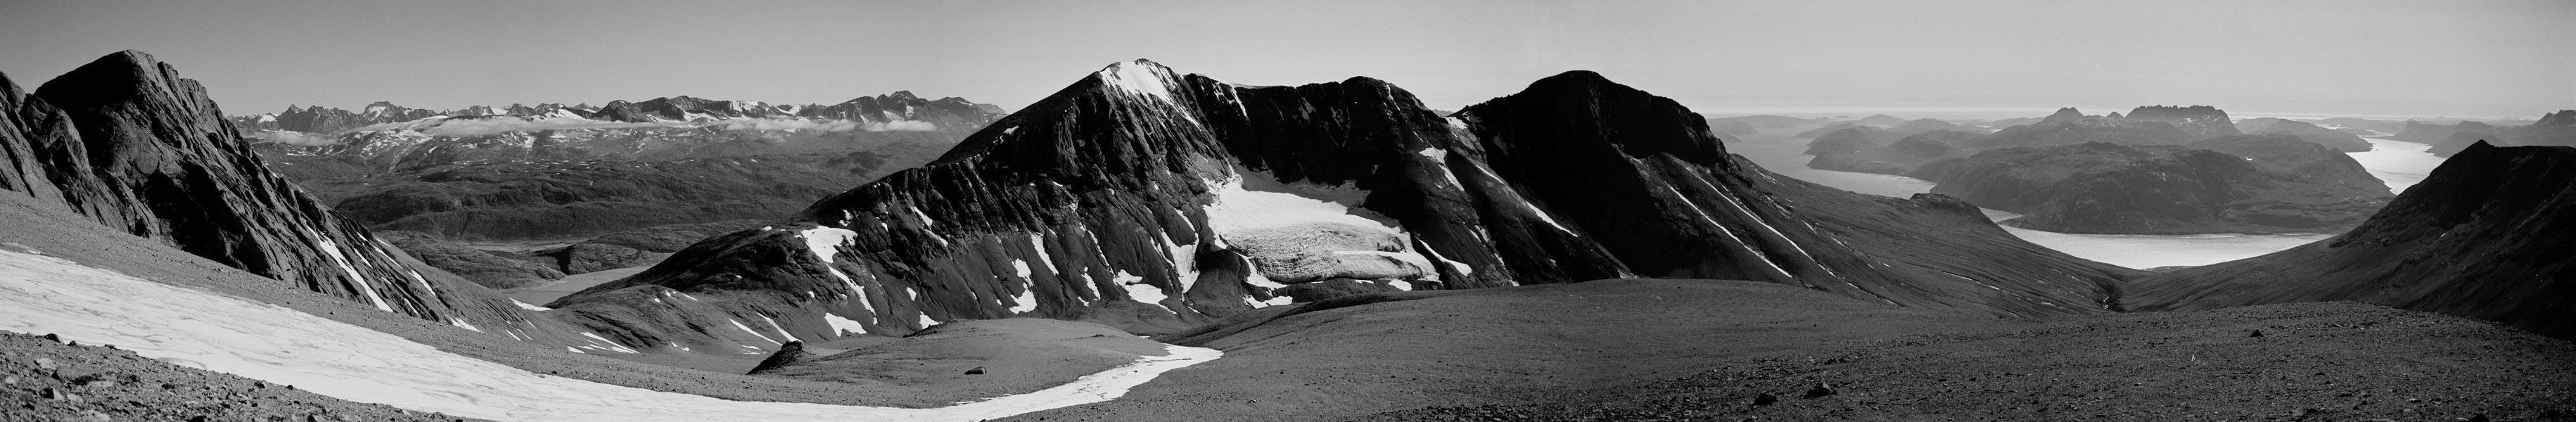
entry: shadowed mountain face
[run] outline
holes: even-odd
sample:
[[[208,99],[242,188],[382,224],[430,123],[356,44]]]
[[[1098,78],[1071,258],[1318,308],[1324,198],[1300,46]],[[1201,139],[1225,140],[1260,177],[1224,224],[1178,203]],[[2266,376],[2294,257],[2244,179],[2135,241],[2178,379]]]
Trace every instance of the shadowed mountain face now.
[[[429,268],[327,208],[268,169],[267,165],[247,148],[196,81],[178,77],[176,69],[137,51],[109,55],[47,82],[31,96],[2,79],[6,95],[0,95],[0,160],[0,187],[34,197],[37,203],[56,204],[112,228],[160,241],[211,261],[387,311],[464,327],[516,332],[540,331],[530,317],[501,298],[445,272]]]
[[[2397,198],[2362,225],[2338,237],[2263,256],[2173,272],[2137,281],[2127,303],[2135,310],[2194,310],[2269,303],[2350,300],[2499,321],[2557,338],[2576,338],[2576,268],[2568,257],[2576,255],[2576,215],[2576,147],[2496,147],[2478,143],[2446,161],[2425,180]]]
[[[643,274],[565,297],[552,305],[624,343],[649,347],[698,342],[739,345],[691,328],[771,318],[797,336],[909,332],[939,321],[1030,316],[1099,322],[1138,333],[1167,332],[1288,299],[1309,286],[1368,284],[1394,289],[1469,288],[1580,281],[1633,275],[1749,279],[1800,286],[1878,302],[2015,315],[2102,313],[2127,270],[2070,257],[2012,238],[1965,203],[1934,195],[1904,200],[1848,193],[1775,176],[1727,153],[1699,116],[1673,102],[1579,71],[1542,79],[1524,91],[1440,117],[1399,88],[1368,78],[1291,87],[1242,87],[1140,61],[1113,65],[975,134],[939,160],[816,202],[797,220],[718,236],[689,247]]]

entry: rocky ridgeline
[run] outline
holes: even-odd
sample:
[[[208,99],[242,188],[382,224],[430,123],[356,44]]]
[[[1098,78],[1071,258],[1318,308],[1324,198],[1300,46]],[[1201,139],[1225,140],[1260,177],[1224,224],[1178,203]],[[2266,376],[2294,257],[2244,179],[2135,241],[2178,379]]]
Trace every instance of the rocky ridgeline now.
[[[1997,230],[1972,206],[1936,195],[1900,200],[1848,193],[1778,177],[1728,155],[1700,117],[1675,103],[1584,72],[1569,72],[1444,118],[1393,85],[1367,78],[1290,87],[1238,86],[1140,61],[1113,65],[971,136],[939,160],[818,201],[796,220],[722,235],[691,245],[645,273],[565,297],[549,307],[634,348],[760,348],[860,333],[902,334],[944,321],[1029,316],[1097,322],[1140,333],[1166,332],[1294,298],[1299,291],[1367,284],[1389,289],[1475,288],[1641,276],[1752,279],[1807,287],[1877,302],[2017,315],[2104,313],[2113,282],[2134,273],[2048,251]]]
[[[2265,256],[2175,271],[2140,280],[2130,289],[2127,303],[2136,310],[2198,310],[2271,303],[2348,300],[2498,321],[2552,337],[2576,339],[2576,291],[2566,287],[2576,276],[2569,256],[2576,256],[2576,244],[2564,240],[2576,237],[2576,148],[2557,146],[2499,147],[2476,143],[2443,163],[2422,183],[2400,195],[2358,227],[2339,236]]]
[[[0,187],[78,213],[104,225],[161,242],[212,261],[390,312],[461,326],[511,330],[537,323],[507,300],[446,273],[429,268],[347,220],[277,175],[243,142],[196,81],[178,77],[176,69],[137,51],[109,55],[50,81],[29,95],[0,75],[0,165]]]

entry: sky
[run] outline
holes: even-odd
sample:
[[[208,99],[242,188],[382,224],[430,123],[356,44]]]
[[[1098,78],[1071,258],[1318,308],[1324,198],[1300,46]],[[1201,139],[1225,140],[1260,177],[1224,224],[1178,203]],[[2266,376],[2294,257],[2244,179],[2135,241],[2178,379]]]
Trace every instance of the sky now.
[[[720,99],[825,104],[906,89],[927,98],[955,96],[1016,110],[1116,61],[1148,58],[1183,72],[1252,85],[1294,85],[1368,76],[1393,82],[1435,108],[1453,109],[1517,91],[1536,79],[1568,70],[1587,69],[1715,116],[1762,113],[1838,114],[1882,110],[1909,117],[2040,115],[2065,105],[2099,114],[2147,104],[2208,104],[2238,115],[2531,117],[2576,103],[2576,0],[2434,1],[1499,1],[1066,1],[738,2],[680,1],[0,1],[0,70],[26,88],[111,52],[135,48],[152,54],[205,84],[228,114],[275,112],[295,103],[355,109],[376,101],[440,110],[478,104],[593,103],[683,95]]]

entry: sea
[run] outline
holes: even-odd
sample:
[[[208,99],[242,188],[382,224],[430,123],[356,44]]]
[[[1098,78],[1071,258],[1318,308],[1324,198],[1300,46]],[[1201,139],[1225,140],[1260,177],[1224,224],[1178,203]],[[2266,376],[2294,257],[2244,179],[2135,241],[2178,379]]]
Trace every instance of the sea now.
[[[2112,235],[2104,234],[2072,234],[2004,227],[2006,231],[2028,241],[2079,257],[2126,267],[2142,269],[2165,267],[2198,266],[2262,255],[2333,237],[2335,233],[2293,234]],[[1744,156],[1764,168],[1785,176],[1860,193],[1897,197],[1905,197],[1931,190],[1934,182],[1900,176],[1812,169],[1805,165],[1812,157],[1803,153],[1809,140],[1790,137],[1801,130],[1773,129],[1726,144],[1730,152]],[[2348,154],[2391,188],[2392,192],[2401,192],[2423,180],[2443,159],[2427,152],[2431,145],[2367,137],[2374,150]],[[2000,221],[2020,215],[1996,210],[1986,210],[1989,217]]]

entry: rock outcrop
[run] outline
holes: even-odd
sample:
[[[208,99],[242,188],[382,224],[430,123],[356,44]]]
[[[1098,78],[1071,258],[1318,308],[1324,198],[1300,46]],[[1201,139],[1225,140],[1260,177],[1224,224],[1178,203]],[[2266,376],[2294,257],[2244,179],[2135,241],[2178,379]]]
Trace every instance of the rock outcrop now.
[[[2339,236],[2268,255],[2175,271],[2137,281],[2124,300],[2135,311],[2183,311],[2274,303],[2348,300],[2497,321],[2556,338],[2576,339],[2576,265],[2576,244],[2565,241],[2576,236],[2576,148],[2555,146],[2505,147],[2475,144],[2440,165],[2423,183],[2399,196],[2363,224]]]
[[[252,152],[196,81],[180,78],[176,69],[138,51],[114,53],[49,81],[31,95],[1,80],[0,115],[8,116],[0,130],[9,189],[83,215],[103,225],[162,242],[211,261],[387,311],[482,331],[534,331],[531,316],[479,286],[426,266],[344,218],[274,173]]]
[[[2020,315],[2107,312],[2115,281],[2138,273],[2067,256],[2021,241],[1994,227],[1971,205],[1935,195],[1896,199],[1850,193],[1778,177],[1726,153],[1701,117],[1674,103],[1584,72],[1563,73],[1444,119],[1392,84],[1368,78],[1291,87],[1237,86],[1139,61],[1113,65],[976,133],[938,160],[821,200],[792,220],[706,239],[638,275],[564,297],[549,306],[621,343],[647,347],[774,347],[725,339],[729,332],[776,330],[798,340],[825,340],[844,333],[902,334],[944,321],[1028,316],[1096,322],[1138,333],[1167,332],[1277,302],[1290,284],[1355,280],[1408,289],[1465,288],[1570,282],[1636,275],[1764,280],[1901,305]]]

